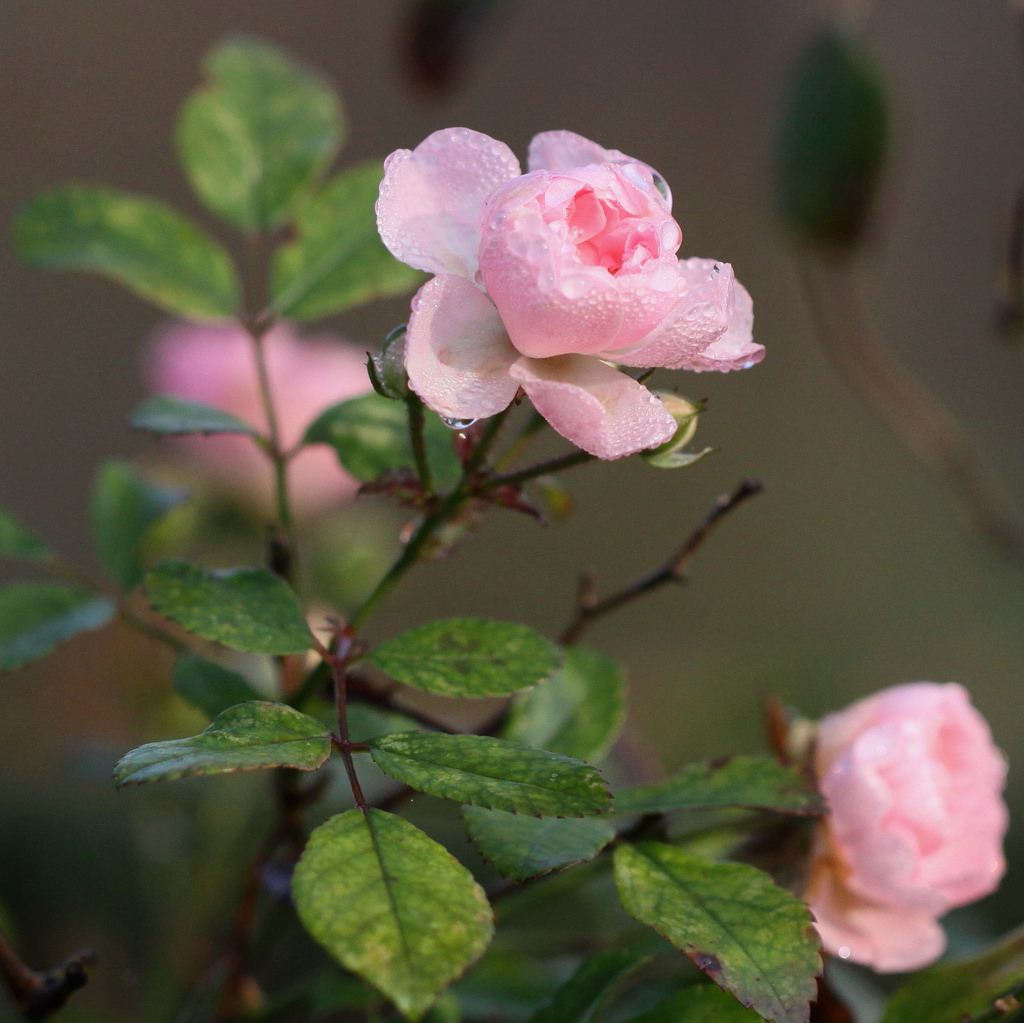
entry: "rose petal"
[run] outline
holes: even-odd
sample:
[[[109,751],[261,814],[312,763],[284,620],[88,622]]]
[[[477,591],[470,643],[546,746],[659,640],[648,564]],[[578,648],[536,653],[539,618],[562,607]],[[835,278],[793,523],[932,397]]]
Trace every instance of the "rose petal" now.
[[[571,131],[557,130],[537,134],[531,141],[528,153],[528,170],[564,171],[592,164],[610,163],[632,165],[641,170],[634,172],[648,184],[653,184],[670,210],[672,202],[671,194],[662,176],[649,166],[617,150],[606,149],[588,139]]]
[[[509,372],[522,386],[538,411],[556,431],[579,447],[601,459],[615,459],[665,442],[675,434],[675,421],[658,399],[633,379],[596,359],[575,354],[542,360],[521,358],[512,365]]]
[[[932,914],[901,907],[887,907],[862,900],[841,885],[834,870],[822,869],[815,872],[805,897],[812,910],[823,946],[828,952],[883,972],[904,972],[924,967],[939,957],[946,948],[945,933]]]
[[[849,862],[858,864],[849,883],[868,898],[932,906],[937,914],[993,891],[1005,867],[1000,843],[1007,826],[1007,810],[999,795],[1005,783],[1006,763],[993,743],[987,723],[970,702],[968,691],[956,684],[912,683],[886,689],[820,721],[816,763],[822,790],[833,808],[830,829]],[[874,800],[868,795],[868,785],[880,794]]]
[[[705,259],[692,258],[678,263],[679,286],[677,302],[659,326],[631,351],[602,353],[609,359],[624,365],[698,370],[726,370],[744,368],[763,358],[764,348],[751,342],[752,304],[749,294],[735,281],[731,265]]]
[[[477,255],[480,242],[480,213],[484,200],[498,186],[520,175],[520,164],[508,146],[484,134],[464,128],[450,128],[433,133],[413,150],[399,150],[388,156],[376,208],[379,233],[386,247],[401,261],[431,273],[452,273],[472,279],[477,269]]]
[[[696,372],[711,371],[725,372],[751,368],[765,357],[765,347],[752,341],[753,310],[751,298],[746,288],[734,279],[733,302],[729,312],[728,324],[725,334],[706,348],[701,354],[692,357],[680,367]]]
[[[435,277],[421,288],[414,298],[406,336],[406,364],[410,385],[426,405],[443,416],[458,419],[474,419],[493,415],[507,407],[517,393],[519,384],[509,375],[509,366],[518,358],[492,302],[477,288],[462,277],[447,274]]]
[[[578,134],[567,130],[557,130],[538,133],[530,142],[528,153],[528,170],[563,171],[591,164],[614,162],[637,162],[617,150],[609,150]]]
[[[884,970],[904,970],[926,965],[942,951],[936,918],[995,889],[1005,867],[1001,845],[1008,817],[1001,794],[1005,781],[1005,762],[984,720],[960,685],[918,682],[889,688],[820,721],[815,756],[816,775],[830,809],[817,834],[807,897],[829,948],[842,944],[853,950],[852,958]]]
[[[480,248],[480,271],[485,287],[497,306],[514,345],[523,354],[535,359],[569,354],[593,354],[636,344],[661,322],[674,305],[681,284],[675,250],[680,241],[679,228],[665,208],[633,184],[618,167],[594,164],[566,174],[536,171],[500,188],[488,201],[483,218],[483,238]],[[621,230],[601,233],[583,245],[577,233],[583,225],[576,204],[596,197]],[[602,259],[623,259],[622,265],[609,270]]]

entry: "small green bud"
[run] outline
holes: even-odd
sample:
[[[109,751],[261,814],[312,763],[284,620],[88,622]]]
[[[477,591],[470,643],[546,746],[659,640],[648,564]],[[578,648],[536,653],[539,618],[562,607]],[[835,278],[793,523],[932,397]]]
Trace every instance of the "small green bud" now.
[[[665,392],[653,392],[676,421],[677,429],[673,437],[663,444],[655,448],[641,452],[641,456],[653,467],[667,469],[683,467],[694,463],[712,451],[710,447],[695,453],[687,453],[682,451],[696,433],[698,416],[705,408],[705,402],[692,402],[675,393]]]
[[[368,366],[369,377],[374,388],[381,396],[394,400],[404,400],[410,393],[405,366],[405,345],[406,325],[402,324],[389,333],[379,354],[371,356]]]

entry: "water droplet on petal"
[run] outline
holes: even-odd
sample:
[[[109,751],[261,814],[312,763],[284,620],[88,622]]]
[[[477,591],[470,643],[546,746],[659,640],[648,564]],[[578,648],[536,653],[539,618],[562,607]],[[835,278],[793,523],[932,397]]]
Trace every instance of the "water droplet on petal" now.
[[[466,430],[477,422],[477,418],[457,418],[441,417],[442,423],[453,430]]]
[[[665,179],[656,171],[652,170],[653,183],[656,189],[668,203],[671,203],[671,193]]]
[[[842,959],[846,959],[850,957],[852,951],[849,947],[844,945],[839,947],[837,951],[838,956]]]

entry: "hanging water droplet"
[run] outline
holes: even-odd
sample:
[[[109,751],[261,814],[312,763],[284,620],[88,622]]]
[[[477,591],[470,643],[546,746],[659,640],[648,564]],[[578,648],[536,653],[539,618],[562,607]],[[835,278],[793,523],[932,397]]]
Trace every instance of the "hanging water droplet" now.
[[[458,418],[440,417],[443,424],[453,430],[466,430],[477,422],[477,418]]]
[[[656,171],[652,170],[653,184],[658,191],[667,203],[671,204],[671,193],[665,179]]]
[[[839,947],[837,955],[842,959],[846,959],[850,957],[853,951],[847,946],[844,945]]]

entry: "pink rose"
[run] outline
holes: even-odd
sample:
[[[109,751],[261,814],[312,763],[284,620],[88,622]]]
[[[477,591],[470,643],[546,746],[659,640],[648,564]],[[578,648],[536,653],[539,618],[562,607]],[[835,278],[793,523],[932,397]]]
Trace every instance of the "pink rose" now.
[[[266,432],[267,424],[260,397],[252,341],[242,327],[199,325],[181,322],[169,324],[156,333],[147,351],[145,373],[151,391],[215,406]],[[264,339],[268,369],[282,441],[286,449],[297,444],[314,417],[329,405],[370,391],[363,351],[332,337],[302,341],[288,324],[277,324]],[[273,508],[273,473],[268,459],[250,437],[238,435],[181,438],[178,444],[190,462],[205,470],[213,483],[257,502],[265,509]],[[353,495],[359,483],[342,471],[333,452],[321,445],[301,449],[289,462],[288,478],[294,509],[299,515],[309,515]]]
[[[993,743],[988,726],[960,685],[919,682],[888,688],[820,721],[815,759],[819,785],[831,808],[816,837],[806,898],[827,951],[883,971],[907,971],[927,965],[943,953],[946,936],[936,920],[949,910],[994,891],[1005,869],[1001,843],[1009,819],[1001,796],[1006,776],[1005,759]]]
[[[476,419],[503,411],[521,388],[556,431],[598,458],[613,459],[666,442],[677,426],[659,400],[637,381],[608,364],[722,371],[747,367],[761,360],[765,349],[751,341],[752,303],[726,263],[676,257],[682,234],[671,214],[671,197],[659,176],[647,165],[567,131],[545,132],[532,139],[526,175],[510,149],[501,142],[462,127],[434,132],[413,151],[399,149],[387,159],[377,207],[378,227],[384,243],[399,260],[436,275],[415,296],[406,339],[406,364],[411,386],[428,406],[449,419]]]

